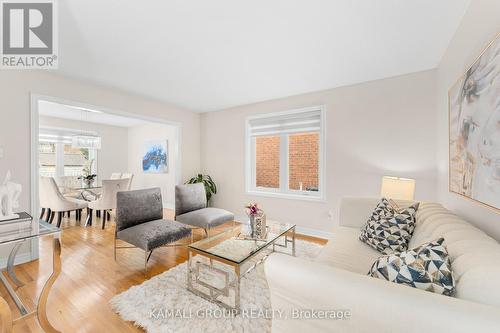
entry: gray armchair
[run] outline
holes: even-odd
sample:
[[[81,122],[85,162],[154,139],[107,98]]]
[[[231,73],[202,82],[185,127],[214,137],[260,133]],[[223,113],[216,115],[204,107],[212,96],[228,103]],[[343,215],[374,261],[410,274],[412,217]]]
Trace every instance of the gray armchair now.
[[[152,188],[152,189],[118,192],[117,197],[116,222],[114,249],[114,258],[116,261],[116,250],[122,248],[131,248],[130,246],[116,247],[116,240],[119,239],[145,251],[145,270],[147,273],[147,264],[154,249],[164,246],[176,246],[176,244],[168,245],[191,235],[191,228],[175,221],[163,219],[163,212],[161,192],[160,188]]]
[[[234,216],[231,212],[217,208],[207,207],[206,193],[204,185],[200,183],[196,184],[180,185],[175,186],[175,220],[191,226],[204,229],[204,230],[208,238],[210,233],[210,229],[217,226],[234,220]]]

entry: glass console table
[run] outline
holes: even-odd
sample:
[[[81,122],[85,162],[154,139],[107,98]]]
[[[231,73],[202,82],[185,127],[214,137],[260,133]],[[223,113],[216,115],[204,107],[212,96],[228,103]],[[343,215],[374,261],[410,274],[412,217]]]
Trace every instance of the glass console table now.
[[[5,300],[0,297],[0,333],[11,332],[13,323],[31,316],[37,316],[39,322],[44,331],[52,333],[59,332],[50,323],[47,316],[46,306],[49,293],[52,286],[61,272],[61,258],[60,260],[61,248],[60,241],[61,229],[60,229],[42,220],[34,219],[31,221],[15,222],[0,222],[0,245],[5,245],[12,244],[13,246],[7,261],[7,267],[0,272],[0,280],[19,310],[21,315],[18,319],[13,319],[12,314]],[[17,289],[25,285],[15,274],[13,268],[15,258],[19,249],[25,241],[36,239],[45,236],[53,236],[53,272],[45,284],[39,298],[37,309],[30,312],[19,298],[14,288],[5,276],[5,272]]]

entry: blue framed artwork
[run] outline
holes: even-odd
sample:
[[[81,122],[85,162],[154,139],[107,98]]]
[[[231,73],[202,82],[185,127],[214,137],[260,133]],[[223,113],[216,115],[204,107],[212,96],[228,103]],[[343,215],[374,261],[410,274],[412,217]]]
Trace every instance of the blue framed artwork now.
[[[168,140],[159,140],[157,141],[149,141],[145,142],[144,147],[144,154],[142,160],[142,168],[144,173],[168,173]]]

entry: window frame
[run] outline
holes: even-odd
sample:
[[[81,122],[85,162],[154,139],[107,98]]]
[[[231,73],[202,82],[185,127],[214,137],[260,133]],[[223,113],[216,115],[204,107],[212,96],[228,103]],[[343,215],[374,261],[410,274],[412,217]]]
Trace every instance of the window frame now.
[[[63,162],[62,168],[63,172],[62,174],[58,174],[58,161],[64,161],[64,145],[71,145],[70,140],[72,135],[75,135],[83,133],[87,133],[91,135],[98,135],[97,132],[86,131],[84,132],[80,130],[63,127],[46,127],[42,126],[39,128],[38,145],[37,153],[39,157],[40,151],[40,144],[45,143],[54,144],[55,148],[54,154],[55,158],[55,168],[54,177],[58,177],[65,176],[64,169],[65,166]],[[89,148],[89,160],[94,159],[91,172],[94,174],[98,174],[99,153],[98,149],[93,149]],[[45,139],[41,139],[40,136],[46,134],[53,136],[55,138]],[[38,168],[39,177],[40,175],[40,168]],[[62,145],[63,146],[58,149],[58,145]]]
[[[324,105],[315,106],[278,112],[270,113],[247,117],[245,124],[245,180],[246,194],[258,196],[314,201],[326,201],[326,177],[325,173],[326,169],[326,120],[325,113],[326,109]],[[250,136],[250,121],[257,119],[262,119],[271,117],[282,116],[311,111],[320,111],[319,149],[318,178],[319,191],[302,191],[289,189],[289,149],[288,138],[289,134],[284,133],[280,134],[280,157],[279,188],[256,187],[256,150],[254,137]]]

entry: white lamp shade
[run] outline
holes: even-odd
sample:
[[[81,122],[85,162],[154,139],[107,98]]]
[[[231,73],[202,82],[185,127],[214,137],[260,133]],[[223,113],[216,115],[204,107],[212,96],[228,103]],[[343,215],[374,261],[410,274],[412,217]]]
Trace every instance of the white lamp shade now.
[[[415,183],[414,179],[401,178],[397,177],[384,176],[382,179],[381,196],[392,199],[407,200],[414,200]]]

